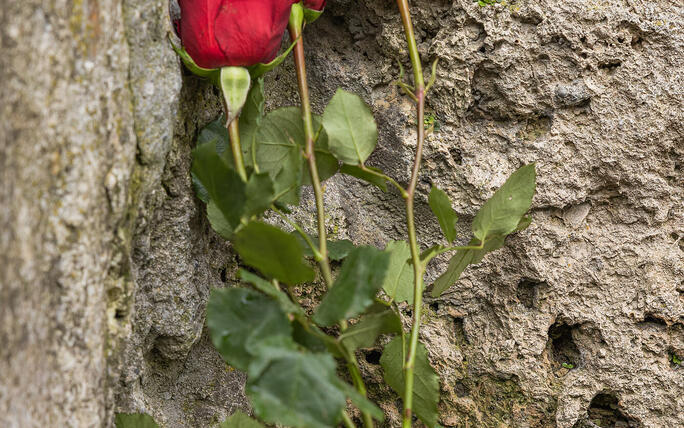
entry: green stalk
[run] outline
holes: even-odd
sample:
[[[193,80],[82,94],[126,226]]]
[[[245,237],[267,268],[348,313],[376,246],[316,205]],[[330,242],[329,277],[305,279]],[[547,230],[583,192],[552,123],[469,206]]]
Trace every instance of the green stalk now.
[[[292,41],[296,42],[293,50],[301,102],[302,117],[303,121],[306,140],[305,143],[305,157],[307,162],[315,197],[319,240],[319,246],[318,250],[321,256],[318,261],[326,284],[329,289],[332,285],[332,277],[327,250],[327,246],[323,192],[317,169],[314,149],[315,135],[310,104],[309,91],[306,74],[303,40],[300,27],[291,22],[289,26],[289,31]]]
[[[343,412],[342,417],[343,415],[343,421],[345,428],[356,428],[353,422],[349,416],[346,412]]]
[[[318,250],[321,256],[318,261],[328,288],[332,287],[332,279],[327,250],[327,241],[326,237],[323,192],[319,177],[316,163],[314,145],[316,140],[310,103],[309,91],[306,72],[302,26],[291,20],[288,27],[291,40],[295,43],[293,51],[295,66],[297,75],[306,142],[304,155],[307,160],[316,203],[319,240],[319,246]],[[345,355],[349,370],[354,382],[357,391],[365,397],[366,389],[360,374],[358,363],[353,355]],[[370,428],[374,426],[372,416],[366,412],[361,412],[365,428]],[[348,427],[351,421],[345,413],[345,423]],[[346,322],[340,326],[345,330]]]
[[[226,125],[229,133],[231,149],[234,160],[235,167],[237,172],[244,182],[248,181],[247,180],[247,175],[243,159],[241,146],[240,141],[239,126],[238,128],[239,120],[239,115],[233,121]]]
[[[404,406],[402,424],[402,428],[410,428],[412,424],[412,413],[415,359],[417,349],[422,311],[423,272],[423,265],[420,260],[420,252],[416,235],[414,215],[414,200],[422,157],[424,138],[425,138],[424,119],[425,86],[422,67],[416,41],[408,3],[408,0],[396,0],[401,15],[414,75],[415,100],[417,105],[417,142],[415,159],[406,198],[407,226],[410,247],[414,270],[414,286],[413,319],[409,344],[409,350],[404,365],[405,384],[404,397]]]

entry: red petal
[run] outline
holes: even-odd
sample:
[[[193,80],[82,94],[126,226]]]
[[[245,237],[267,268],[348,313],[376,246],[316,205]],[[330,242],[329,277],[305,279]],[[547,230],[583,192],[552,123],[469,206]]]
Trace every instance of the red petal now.
[[[227,65],[240,66],[249,66],[259,63],[267,63],[274,59],[279,49],[284,31],[287,26],[291,7],[295,0],[223,0],[215,20],[215,37],[227,60]]]
[[[215,19],[220,5],[226,0],[179,0],[179,4],[181,9],[180,30],[181,41],[186,50],[198,66],[205,68],[216,68],[227,65],[225,55],[217,43],[215,35]]]

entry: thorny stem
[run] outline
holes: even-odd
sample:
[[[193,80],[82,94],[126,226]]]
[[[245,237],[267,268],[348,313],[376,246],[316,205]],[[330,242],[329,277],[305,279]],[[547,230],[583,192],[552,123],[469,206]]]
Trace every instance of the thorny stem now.
[[[293,51],[295,66],[297,75],[306,142],[304,155],[307,161],[315,198],[319,239],[319,249],[320,257],[318,261],[326,284],[328,288],[332,287],[332,278],[327,249],[323,192],[319,177],[316,163],[314,147],[316,136],[313,126],[313,121],[310,103],[309,90],[307,80],[302,32],[302,28],[291,22],[288,27],[291,40],[296,44]],[[347,355],[346,360],[356,388],[365,398],[366,389],[360,374],[358,363],[353,355]],[[373,428],[373,421],[371,415],[366,412],[362,412],[364,424],[367,428]],[[343,413],[344,422],[347,427],[355,427],[347,413]]]
[[[420,260],[420,252],[416,236],[414,213],[414,199],[420,168],[425,135],[424,118],[425,86],[422,67],[416,41],[409,9],[408,0],[396,0],[401,15],[414,75],[415,98],[417,106],[417,141],[415,159],[406,198],[407,224],[411,254],[414,270],[414,288],[413,317],[408,354],[404,363],[405,384],[404,397],[404,407],[402,423],[402,428],[410,428],[412,423],[412,413],[415,359],[418,343],[422,309],[423,273],[423,265]]]
[[[247,175],[243,160],[238,123],[239,123],[239,117],[237,117],[231,122],[226,125],[228,131],[230,139],[230,144],[236,170],[243,181],[246,182],[247,180]]]
[[[323,192],[317,169],[314,149],[315,135],[310,104],[309,91],[307,80],[304,53],[303,39],[301,33],[301,29],[294,25],[289,25],[289,31],[292,41],[296,43],[294,49],[294,58],[298,81],[301,104],[302,116],[306,138],[304,155],[307,161],[312,184],[314,192],[317,215],[319,242],[319,246],[318,250],[321,256],[318,261],[327,287],[332,287],[332,279],[327,250],[327,245],[325,223],[325,217],[323,197]]]

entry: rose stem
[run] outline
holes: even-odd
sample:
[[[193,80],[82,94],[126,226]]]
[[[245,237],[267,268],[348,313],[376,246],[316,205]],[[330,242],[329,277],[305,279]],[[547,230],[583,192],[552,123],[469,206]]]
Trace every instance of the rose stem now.
[[[329,289],[332,285],[332,279],[327,250],[327,246],[323,192],[318,173],[314,149],[315,135],[311,110],[304,54],[303,38],[301,36],[301,29],[291,23],[289,27],[289,31],[291,39],[296,42],[293,52],[296,67],[301,103],[302,116],[306,140],[305,145],[305,157],[307,162],[315,197],[319,240],[319,251],[321,256],[318,261],[326,284]]]
[[[345,428],[356,428],[353,422],[347,413],[348,412],[343,412],[343,421]]]
[[[415,160],[406,198],[407,224],[411,254],[414,270],[414,286],[413,319],[408,354],[404,366],[405,380],[404,406],[402,428],[410,428],[412,421],[412,412],[415,358],[418,344],[422,307],[423,275],[423,265],[420,259],[420,253],[417,241],[414,218],[414,199],[420,168],[425,134],[424,123],[425,86],[422,69],[409,8],[408,0],[396,0],[401,15],[414,75],[415,96],[417,107],[417,140]]]
[[[247,175],[242,154],[239,130],[239,115],[232,122],[225,124],[228,130],[230,141],[231,149],[236,170],[243,181],[247,182]],[[228,114],[228,110],[224,102],[224,106],[226,109],[226,114]]]
[[[306,71],[303,39],[300,27],[291,21],[288,28],[291,40],[296,41],[293,52],[298,81],[302,114],[306,139],[305,152],[315,196],[317,212],[317,218],[319,237],[319,251],[321,255],[319,262],[328,289],[332,286],[332,277],[328,260],[323,197],[323,193],[316,164],[314,148],[315,140]],[[344,353],[348,363],[348,367],[354,381],[355,386],[361,395],[366,396],[366,389],[360,374],[358,363],[353,353]],[[371,415],[366,412],[362,412],[364,427],[373,428],[373,421]],[[347,322],[343,322],[340,327],[344,330]]]

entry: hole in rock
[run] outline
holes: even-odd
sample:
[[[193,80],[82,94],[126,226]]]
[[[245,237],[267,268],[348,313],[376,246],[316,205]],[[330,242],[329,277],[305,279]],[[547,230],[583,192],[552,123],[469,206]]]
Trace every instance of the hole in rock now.
[[[436,302],[431,302],[429,305],[430,309],[436,312],[439,310],[440,306],[439,302],[434,301]]]
[[[599,63],[598,68],[604,70],[608,71],[609,73],[613,73],[617,68],[621,66],[621,61],[619,60],[608,60],[610,61],[606,61]]]
[[[381,352],[377,350],[376,350],[365,351],[364,356],[365,360],[370,364],[374,365],[378,365],[380,364]]]
[[[462,163],[462,153],[459,149],[455,147],[450,147],[449,152],[452,158],[455,163],[461,165]]]
[[[464,318],[454,317],[454,328],[455,340],[458,345],[464,345],[469,343],[464,327]]]
[[[227,268],[224,267],[220,272],[220,278],[222,282],[226,283],[228,279]]]
[[[516,292],[517,297],[519,302],[525,306],[526,308],[531,309],[537,306],[538,300],[538,289],[541,282],[531,279],[522,279],[518,284]]]
[[[127,312],[125,309],[121,308],[117,308],[114,315],[115,319],[120,320],[124,319],[126,316]]]
[[[453,387],[455,394],[459,397],[464,397],[468,395],[470,391],[469,387],[467,386],[462,382],[456,382]]]
[[[599,393],[591,401],[588,411],[588,417],[591,422],[602,428],[636,428],[642,425],[636,420],[623,413],[619,405],[618,400],[613,394],[605,393]]]
[[[571,370],[577,367],[581,361],[581,355],[578,348],[573,339],[573,331],[577,327],[568,325],[562,321],[558,321],[549,328],[548,334],[550,343],[550,350],[552,367],[555,372],[565,369]]]
[[[657,314],[651,313],[646,313],[644,317],[643,321],[641,321],[641,324],[660,326],[663,327],[667,327],[668,325],[664,318],[661,316]]]

